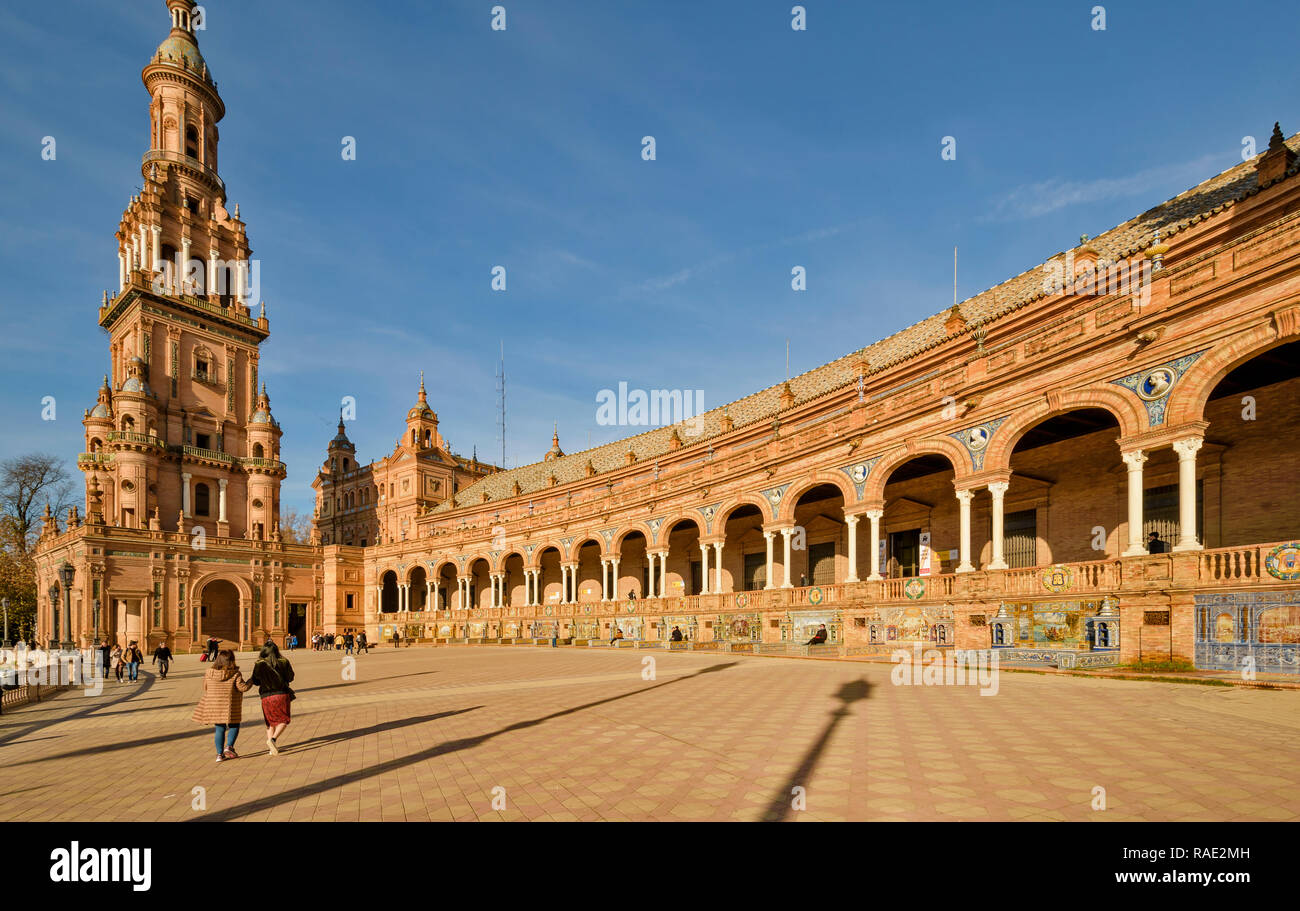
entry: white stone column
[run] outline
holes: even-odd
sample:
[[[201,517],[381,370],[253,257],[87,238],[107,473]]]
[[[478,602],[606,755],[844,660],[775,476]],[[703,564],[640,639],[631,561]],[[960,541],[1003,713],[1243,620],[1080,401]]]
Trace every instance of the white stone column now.
[[[974,570],[971,560],[971,507],[974,491],[970,489],[960,489],[955,492],[960,504],[960,525],[959,548],[960,561],[955,571],[959,573],[970,572]]]
[[[228,479],[218,479],[219,490],[218,507],[218,521],[223,522],[227,522],[227,489]]]
[[[706,595],[710,593],[710,587],[709,583],[710,573],[710,567],[709,544],[700,543],[699,547],[702,556],[701,567],[702,575],[701,594]]]
[[[376,586],[375,592],[376,596],[375,613],[377,614],[382,612],[382,603],[383,586],[381,584]]]
[[[181,472],[182,484],[182,513],[188,518],[191,514],[191,490],[190,483],[192,475],[187,472]]]
[[[189,237],[183,237],[182,241],[181,264],[178,277],[176,275],[176,280],[179,291],[176,293],[189,293],[186,284],[190,268],[191,250],[191,241]]]
[[[157,225],[151,226],[152,235],[152,239],[150,263],[152,271],[160,271],[161,248],[160,243],[161,227]]]
[[[783,539],[783,579],[782,588],[792,588],[791,571],[792,556],[791,539],[795,529],[788,527],[780,529]]]
[[[536,570],[528,569],[525,573],[526,595],[526,606],[533,606],[537,605],[536,594],[537,585],[536,580]]]
[[[1004,496],[1009,487],[1009,481],[996,481],[987,485],[992,497],[992,559],[988,568],[994,570],[1004,569],[1008,568],[1003,552],[1004,536]]]
[[[248,283],[248,263],[245,259],[237,261],[236,290],[236,299],[241,304],[245,304],[246,287]]]
[[[845,581],[849,583],[855,583],[860,581],[857,570],[857,526],[861,517],[857,515],[847,515],[845,519],[848,530],[847,538],[848,558],[848,573]]]
[[[217,290],[217,259],[218,251],[213,247],[209,252],[208,274],[205,291],[210,294]]]
[[[433,611],[437,611],[440,610],[440,590],[441,586],[438,584],[433,584],[432,589],[432,598],[431,602]]]
[[[149,244],[145,226],[142,222],[138,227],[139,241],[140,269],[146,268],[146,260]]]
[[[127,282],[127,256],[125,248],[120,248],[118,256],[119,262],[119,291],[125,290]]]
[[[880,566],[880,521],[883,516],[883,509],[871,509],[866,511],[870,524],[870,562],[871,570],[868,580],[873,581],[881,579]]]
[[[653,554],[647,550],[646,553],[646,559],[648,566],[646,591],[643,594],[643,598],[649,599],[654,597],[655,568],[655,562]]]
[[[433,609],[434,602],[433,587],[433,582],[426,578],[426,594],[425,609],[428,610]]]
[[[774,570],[774,539],[775,533],[772,531],[764,531],[763,534],[766,544],[766,578],[764,589],[766,590],[774,588],[773,578]]]
[[[614,557],[611,561],[612,565],[611,582],[611,600],[618,600],[619,596],[619,569],[620,557]]]
[[[1143,465],[1148,458],[1141,449],[1122,453],[1122,457],[1127,467],[1128,499],[1128,519],[1129,547],[1123,551],[1122,556],[1146,555],[1148,551],[1143,538]]]
[[[1175,551],[1187,551],[1203,549],[1203,544],[1198,541],[1196,533],[1196,455],[1203,444],[1203,440],[1199,438],[1188,438],[1174,443],[1173,447],[1179,458],[1179,532],[1178,541],[1171,547]]]
[[[713,543],[715,559],[715,588],[720,595],[723,591],[724,587],[723,583],[722,556],[724,542],[719,541]]]

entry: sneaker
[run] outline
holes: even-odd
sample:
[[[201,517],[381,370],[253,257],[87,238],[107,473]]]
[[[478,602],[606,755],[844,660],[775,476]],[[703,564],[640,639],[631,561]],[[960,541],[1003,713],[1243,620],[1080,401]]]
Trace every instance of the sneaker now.
[[[238,756],[233,749],[227,748],[223,754],[223,758],[232,760],[238,758]]]
[[[216,760],[219,763],[223,761],[225,757],[222,755],[217,755]]]
[[[268,737],[267,744],[271,755],[278,755],[279,751],[275,739]]]

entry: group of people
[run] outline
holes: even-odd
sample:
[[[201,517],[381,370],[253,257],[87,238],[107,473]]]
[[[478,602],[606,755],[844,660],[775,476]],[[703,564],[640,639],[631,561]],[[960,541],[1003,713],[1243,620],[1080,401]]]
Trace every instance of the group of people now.
[[[241,727],[243,694],[257,685],[266,731],[266,741],[269,754],[273,756],[279,753],[278,739],[291,721],[290,704],[296,695],[290,685],[295,676],[290,661],[283,657],[274,642],[268,640],[261,650],[250,674],[246,679],[237,663],[234,652],[229,649],[218,649],[203,679],[202,695],[193,715],[194,722],[213,727],[217,763],[239,758],[234,748]]]
[[[360,654],[368,651],[369,645],[366,634],[364,630],[354,634],[352,630],[347,630],[341,634],[328,633],[314,635],[311,641],[313,650],[341,650],[348,654]]]
[[[109,639],[104,639],[97,649],[105,679],[112,674],[118,683],[136,683],[139,679],[139,669],[144,656],[136,640],[130,640],[125,648],[119,644],[110,644]],[[166,679],[173,655],[165,640],[157,646],[152,654],[152,664],[158,666],[161,678]]]

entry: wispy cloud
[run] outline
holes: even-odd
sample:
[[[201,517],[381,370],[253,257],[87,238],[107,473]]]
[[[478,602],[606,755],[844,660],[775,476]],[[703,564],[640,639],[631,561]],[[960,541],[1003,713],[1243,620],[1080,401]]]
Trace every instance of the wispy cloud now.
[[[1191,161],[1148,169],[1124,178],[1100,178],[1084,181],[1056,178],[1019,186],[1010,191],[982,221],[1004,221],[1039,217],[1069,206],[1084,203],[1093,203],[1142,195],[1171,185],[1190,186],[1203,179],[1206,173],[1210,173],[1218,160],[1216,156],[1206,155]]]
[[[648,279],[624,289],[618,296],[619,301],[664,291],[687,282],[696,277],[728,263],[744,259],[766,250],[815,242],[841,234],[863,223],[867,219],[858,219],[843,224],[811,229],[799,234],[748,246],[738,250],[725,252],[667,275]]]

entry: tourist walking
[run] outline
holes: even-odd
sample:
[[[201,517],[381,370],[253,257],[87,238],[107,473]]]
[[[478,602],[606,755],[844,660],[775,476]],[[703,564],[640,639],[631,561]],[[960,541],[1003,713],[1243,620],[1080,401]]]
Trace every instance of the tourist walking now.
[[[352,632],[348,631],[344,636],[345,654],[353,654],[354,644],[355,640]]]
[[[152,656],[152,663],[158,665],[161,679],[166,679],[170,663],[174,656],[164,640],[155,650]]]
[[[123,650],[120,644],[114,644],[110,654],[110,662],[116,679],[119,683],[123,682],[123,672],[124,668],[123,655]]]
[[[217,762],[239,758],[234,749],[242,717],[242,694],[251,688],[251,684],[245,681],[236,663],[233,651],[221,648],[204,676],[202,694],[192,717],[196,723],[213,726]]]
[[[368,642],[365,631],[363,630],[357,634],[357,654],[366,653],[368,649]]]
[[[143,659],[143,655],[135,640],[129,642],[124,656],[124,660],[127,665],[129,682],[138,682],[138,671]]]
[[[210,662],[214,661],[219,649],[219,640],[214,637],[210,637],[207,641],[207,649],[208,661]]]
[[[290,702],[296,697],[290,685],[295,676],[289,659],[282,657],[276,645],[268,640],[260,653],[249,678],[250,685],[256,685],[261,699],[261,706],[267,730],[267,745],[271,755],[278,755],[277,739],[291,721]]]
[[[104,639],[99,649],[101,658],[102,672],[104,679],[107,679],[110,672],[111,664],[111,650],[108,638]]]

